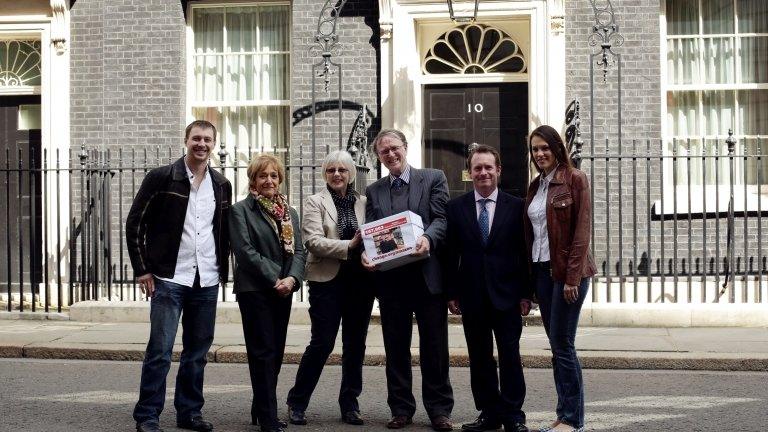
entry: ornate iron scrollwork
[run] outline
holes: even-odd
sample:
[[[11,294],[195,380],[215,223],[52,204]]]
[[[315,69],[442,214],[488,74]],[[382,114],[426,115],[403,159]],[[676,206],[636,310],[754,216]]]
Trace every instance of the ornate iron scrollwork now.
[[[565,137],[566,145],[573,163],[578,167],[580,167],[583,142],[580,129],[581,122],[580,117],[580,104],[577,100],[573,100],[566,109],[565,114],[565,123],[566,127],[565,132]]]
[[[336,33],[336,24],[339,13],[344,6],[347,0],[326,0],[326,1],[319,15],[315,40],[321,51],[323,59],[323,65],[322,69],[316,76],[324,78],[324,87],[326,92],[329,91],[331,76],[335,73],[331,67],[331,61],[332,51],[336,46],[338,42],[338,36]]]
[[[352,133],[347,146],[347,150],[351,155],[357,166],[369,167],[370,159],[368,149],[368,131],[372,121],[368,113],[367,104],[363,104],[354,124]]]
[[[615,61],[617,54],[613,50],[613,48],[622,46],[624,42],[624,37],[620,35],[618,25],[616,24],[614,11],[610,0],[590,0],[595,17],[595,23],[592,28],[593,33],[589,36],[588,41],[590,46],[595,47],[599,45],[600,49],[592,53],[595,55],[601,54],[596,64],[602,67],[603,73],[603,80],[607,81],[608,70]],[[596,2],[601,2],[601,6],[597,6]]]

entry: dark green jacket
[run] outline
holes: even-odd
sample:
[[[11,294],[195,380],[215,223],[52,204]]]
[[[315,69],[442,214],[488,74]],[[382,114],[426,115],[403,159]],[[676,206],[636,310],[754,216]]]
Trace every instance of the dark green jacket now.
[[[249,194],[247,198],[233,205],[229,213],[229,230],[231,247],[237,263],[234,275],[234,293],[265,290],[273,290],[277,280],[291,275],[297,280],[293,290],[297,290],[301,287],[306,259],[301,234],[299,217],[294,209],[290,207],[294,236],[294,255],[285,254],[277,235],[266,215],[260,210],[254,197]]]

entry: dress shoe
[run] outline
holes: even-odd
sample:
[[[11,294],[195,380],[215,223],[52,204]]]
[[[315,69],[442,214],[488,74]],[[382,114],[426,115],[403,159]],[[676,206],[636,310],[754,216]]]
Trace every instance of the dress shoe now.
[[[288,406],[288,415],[289,423],[295,425],[306,425],[307,422],[304,410],[301,410]]]
[[[479,432],[491,430],[496,430],[502,427],[502,422],[498,419],[482,414],[473,422],[464,424],[460,427],[463,431],[474,432]]]
[[[136,427],[137,432],[163,432],[163,429],[160,428],[159,425],[152,423],[144,423],[142,424],[137,424]]]
[[[389,429],[401,429],[408,425],[412,424],[412,417],[403,415],[395,415],[391,419],[385,426]]]
[[[287,423],[283,421],[278,421],[279,426],[282,428],[287,428]],[[259,424],[258,418],[254,418],[251,423],[252,425],[256,426],[260,425]]]
[[[518,422],[514,423],[504,424],[504,431],[507,432],[529,432],[529,428],[523,423]]]
[[[453,426],[448,417],[440,415],[435,417],[431,419],[431,426],[433,430],[440,432],[451,431],[453,430]]]
[[[204,420],[202,416],[197,416],[185,421],[177,421],[177,427],[184,429],[192,430],[200,432],[206,432],[213,431],[214,428],[211,422]]]
[[[359,411],[353,410],[346,412],[342,414],[341,419],[344,423],[352,425],[363,425],[364,421]]]

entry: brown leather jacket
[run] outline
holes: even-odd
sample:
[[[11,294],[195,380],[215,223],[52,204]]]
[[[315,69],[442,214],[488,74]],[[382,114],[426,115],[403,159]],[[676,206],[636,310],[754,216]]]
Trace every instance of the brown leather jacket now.
[[[586,175],[580,170],[561,165],[557,169],[548,189],[546,208],[547,231],[549,239],[550,262],[553,280],[578,287],[582,278],[592,276],[597,272],[589,247],[591,235],[591,201],[589,184]],[[537,176],[528,189],[525,206],[525,232],[528,258],[530,263],[533,243],[533,228],[527,212],[529,206],[538,190],[541,176]]]

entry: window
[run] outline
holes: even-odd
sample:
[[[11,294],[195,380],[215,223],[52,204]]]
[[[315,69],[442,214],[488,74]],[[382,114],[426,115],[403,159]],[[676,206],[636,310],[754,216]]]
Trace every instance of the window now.
[[[192,38],[189,95],[192,116],[197,119],[205,119],[214,123],[220,131],[219,142],[225,144],[230,155],[243,154],[247,162],[248,151],[280,153],[285,161],[289,139],[290,96],[289,90],[290,40],[290,5],[286,3],[221,6],[193,5],[191,20]]]
[[[481,24],[469,24],[459,26],[441,35],[429,50],[423,62],[423,71],[428,74],[480,74],[497,72],[506,73],[526,73],[526,62],[518,44],[508,35],[500,29]]]
[[[667,149],[680,155],[727,154],[724,138],[732,128],[738,141],[736,154],[755,155],[760,147],[763,185],[768,182],[768,85],[768,0],[665,0],[667,62],[666,67],[667,107],[666,111]],[[737,164],[737,183],[755,185],[757,181],[758,161],[753,157],[739,157]],[[700,159],[691,170],[691,182],[696,185],[715,184],[715,159],[707,158],[706,174]],[[720,184],[729,183],[726,157],[719,160]],[[684,174],[678,180],[678,185],[688,181]]]
[[[20,89],[24,88],[37,89],[36,93],[39,93],[39,87],[41,84],[41,44],[39,40],[0,40],[0,88],[15,89]]]

